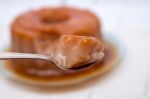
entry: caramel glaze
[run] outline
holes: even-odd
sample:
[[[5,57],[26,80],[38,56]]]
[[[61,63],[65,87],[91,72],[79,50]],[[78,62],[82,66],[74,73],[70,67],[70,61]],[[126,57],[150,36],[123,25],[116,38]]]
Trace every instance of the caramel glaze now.
[[[105,55],[103,59],[103,60],[98,63],[95,64],[89,68],[88,68],[84,70],[75,72],[69,71],[57,70],[59,71],[50,71],[44,75],[43,73],[43,75],[39,75],[39,74],[35,72],[36,73],[31,73],[29,72],[32,68],[33,67],[29,68],[25,68],[22,66],[21,65],[19,69],[19,66],[15,66],[12,61],[7,61],[6,64],[6,68],[12,72],[18,75],[23,78],[34,81],[47,82],[59,82],[63,81],[74,80],[82,78],[84,79],[85,78],[89,78],[94,76],[92,75],[96,76],[94,75],[99,75],[103,73],[112,68],[115,62],[116,62],[117,56],[117,51],[116,49],[112,44],[108,43],[106,44],[105,45],[105,49],[104,51]],[[39,69],[35,70],[38,71],[38,70]],[[25,67],[27,67],[26,65]],[[52,73],[49,73],[50,72]]]

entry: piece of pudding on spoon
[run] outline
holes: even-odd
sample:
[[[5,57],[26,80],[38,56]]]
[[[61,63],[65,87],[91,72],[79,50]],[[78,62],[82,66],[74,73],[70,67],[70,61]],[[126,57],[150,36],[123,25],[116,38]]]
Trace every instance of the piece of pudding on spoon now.
[[[64,35],[62,36],[61,36],[58,42],[55,50],[54,53],[50,54],[50,60],[60,68],[63,69],[71,69],[82,68],[82,67],[86,68],[85,65],[92,63],[94,63],[101,60],[104,56],[104,45],[101,41],[96,39],[97,38],[86,36],[82,36],[68,35]]]

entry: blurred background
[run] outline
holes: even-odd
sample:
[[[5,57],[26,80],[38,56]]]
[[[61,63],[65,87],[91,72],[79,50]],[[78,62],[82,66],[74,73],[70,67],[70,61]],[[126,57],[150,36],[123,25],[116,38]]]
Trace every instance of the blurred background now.
[[[88,9],[95,13],[100,19],[102,23],[103,32],[104,34],[107,32],[111,33],[118,38],[125,48],[126,52],[123,60],[119,66],[114,70],[110,73],[108,77],[101,80],[97,83],[88,87],[72,91],[62,92],[53,92],[52,90],[48,91],[35,91],[29,90],[25,88],[21,88],[13,84],[6,80],[7,79],[0,74],[0,98],[3,99],[62,99],[75,99],[79,98],[84,99],[150,99],[150,0],[0,0],[0,51],[3,51],[4,48],[9,45],[10,35],[10,24],[15,17],[24,11],[30,10],[35,8],[44,7],[49,6],[47,7],[58,6],[70,6]]]

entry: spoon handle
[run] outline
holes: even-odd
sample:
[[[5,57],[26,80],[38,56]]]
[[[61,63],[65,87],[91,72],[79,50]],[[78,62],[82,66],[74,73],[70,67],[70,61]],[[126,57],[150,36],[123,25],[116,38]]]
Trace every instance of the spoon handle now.
[[[4,60],[13,59],[33,59],[44,60],[48,60],[48,56],[40,54],[34,54],[24,53],[10,52],[1,52],[0,55],[0,60]]]

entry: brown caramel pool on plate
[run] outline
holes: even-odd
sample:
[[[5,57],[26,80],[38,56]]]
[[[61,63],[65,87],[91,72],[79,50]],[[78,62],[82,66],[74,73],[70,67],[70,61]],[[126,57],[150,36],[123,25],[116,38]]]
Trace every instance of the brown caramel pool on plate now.
[[[91,78],[99,76],[110,70],[117,64],[118,58],[118,54],[116,48],[111,43],[107,43],[104,51],[105,55],[103,59],[98,63],[95,64],[89,68],[88,68],[84,70],[75,72],[63,71],[60,70],[54,71],[50,69],[42,72],[40,72],[42,71],[37,69],[35,73],[31,73],[30,70],[31,69],[32,71],[32,68],[18,68],[14,66],[11,61],[7,61],[6,64],[6,69],[11,73],[14,75],[14,79],[18,79],[16,80],[30,84],[36,85],[49,86],[57,86],[70,85],[80,83],[84,81],[89,80]],[[20,67],[22,67],[21,65]],[[32,72],[34,72],[33,70]]]

